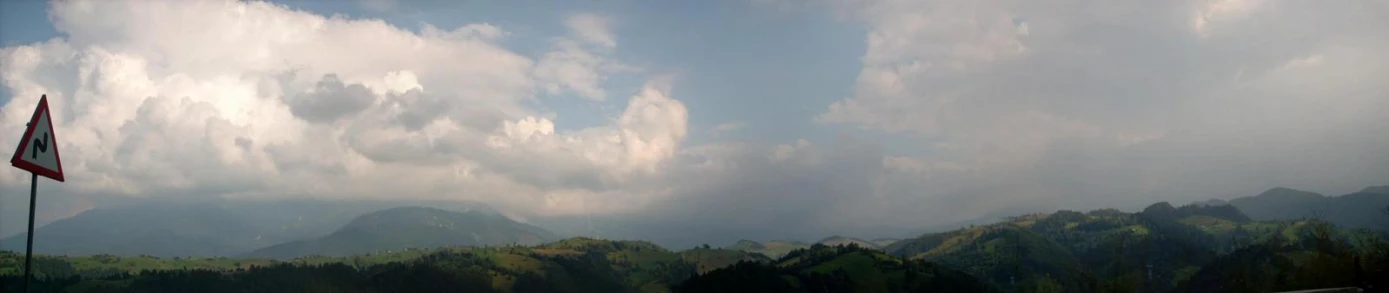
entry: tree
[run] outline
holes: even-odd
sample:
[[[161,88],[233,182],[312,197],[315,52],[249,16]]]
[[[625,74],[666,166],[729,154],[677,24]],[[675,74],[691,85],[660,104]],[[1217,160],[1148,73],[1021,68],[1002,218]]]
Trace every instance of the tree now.
[[[1387,206],[1381,210],[1381,213],[1387,216],[1389,216],[1389,206]],[[1385,228],[1385,229],[1389,229],[1389,224],[1382,223],[1379,225]]]

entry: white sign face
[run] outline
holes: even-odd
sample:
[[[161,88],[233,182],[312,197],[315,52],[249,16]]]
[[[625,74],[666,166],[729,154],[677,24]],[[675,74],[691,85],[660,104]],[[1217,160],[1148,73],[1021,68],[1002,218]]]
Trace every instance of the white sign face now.
[[[44,97],[31,120],[11,162],[15,167],[29,171],[41,176],[48,177],[60,181],[64,181],[60,158],[58,153],[56,137],[53,131],[50,114],[46,101],[46,97]]]
[[[57,152],[53,146],[55,142],[53,138],[48,112],[45,111],[39,115],[39,120],[32,126],[33,130],[31,136],[26,138],[28,146],[24,149],[20,159],[34,164],[45,169],[54,171],[58,170]]]

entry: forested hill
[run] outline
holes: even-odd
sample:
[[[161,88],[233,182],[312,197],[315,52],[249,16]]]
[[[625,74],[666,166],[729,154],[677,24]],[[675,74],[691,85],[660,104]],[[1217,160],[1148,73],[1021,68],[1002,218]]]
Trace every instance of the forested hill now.
[[[745,262],[690,278],[674,288],[675,292],[888,292],[997,292],[991,286],[965,273],[933,263],[920,260],[907,260],[888,255],[876,249],[861,247],[856,242],[845,245],[831,246],[816,244],[807,249],[795,250],[774,262]]]
[[[886,248],[888,252],[901,257],[931,261],[980,277],[1006,291],[1032,292],[1041,288],[1060,288],[1062,292],[1263,292],[1337,286],[1389,285],[1389,247],[1382,234],[1366,231],[1338,230],[1328,223],[1317,221],[1249,221],[1235,209],[1191,205],[1177,208],[1159,202],[1138,213],[1101,210],[1084,213],[1069,211],[1016,217],[1006,222],[926,235],[894,243]],[[1265,285],[1250,280],[1269,281]]]
[[[1179,220],[1196,217],[1206,217],[1224,220],[1236,223],[1242,223],[1251,222],[1250,218],[1237,208],[1229,205],[1199,205],[1195,204],[1183,206],[1179,208],[1174,207],[1166,202],[1160,202],[1143,209],[1142,214],[1149,217],[1154,217],[1163,218],[1171,220]]]

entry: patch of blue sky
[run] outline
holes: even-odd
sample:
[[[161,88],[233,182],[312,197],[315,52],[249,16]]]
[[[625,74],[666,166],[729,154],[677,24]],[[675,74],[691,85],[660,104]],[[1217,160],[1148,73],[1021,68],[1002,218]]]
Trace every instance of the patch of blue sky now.
[[[0,2],[0,46],[8,47],[43,42],[59,35],[57,31],[48,18],[48,2],[41,0],[6,0]],[[7,104],[12,98],[12,94],[7,87],[0,86],[0,105]]]
[[[782,143],[803,139],[822,142],[833,141],[836,127],[827,128],[812,121],[832,103],[851,95],[864,48],[863,29],[821,15],[809,13],[782,13],[741,1],[399,1],[391,11],[375,11],[353,2],[294,0],[282,2],[289,6],[328,15],[339,14],[364,18],[380,18],[399,27],[418,30],[424,22],[446,30],[472,23],[490,23],[512,33],[501,42],[510,49],[538,60],[550,49],[552,38],[566,35],[563,18],[572,13],[592,13],[609,18],[619,43],[611,59],[645,69],[638,74],[612,74],[603,85],[610,95],[604,103],[587,100],[568,92],[555,95],[541,94],[539,107],[558,113],[557,127],[564,131],[604,124],[621,112],[627,100],[640,89],[645,80],[655,74],[674,73],[678,76],[672,95],[686,104],[690,112],[690,139],[694,142],[725,140],[755,143]],[[707,131],[722,123],[741,123],[744,128],[714,137]]]

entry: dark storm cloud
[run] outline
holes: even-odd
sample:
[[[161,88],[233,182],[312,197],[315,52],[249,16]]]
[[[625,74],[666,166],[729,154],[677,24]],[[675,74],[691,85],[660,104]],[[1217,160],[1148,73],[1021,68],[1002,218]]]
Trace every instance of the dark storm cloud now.
[[[344,84],[336,74],[327,74],[318,82],[313,89],[286,98],[286,103],[294,115],[309,122],[320,123],[328,123],[362,111],[374,104],[376,100],[375,94],[361,84]]]

